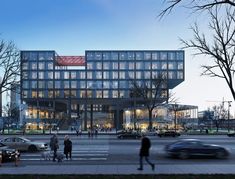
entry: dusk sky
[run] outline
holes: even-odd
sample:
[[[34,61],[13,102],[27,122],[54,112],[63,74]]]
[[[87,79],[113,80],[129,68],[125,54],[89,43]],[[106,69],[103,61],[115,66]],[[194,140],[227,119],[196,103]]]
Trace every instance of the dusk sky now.
[[[54,50],[60,55],[84,55],[86,50],[178,50],[182,47],[178,38],[189,39],[193,36],[189,28],[196,20],[203,29],[203,31],[208,32],[206,24],[202,22],[206,15],[189,15],[186,9],[178,7],[169,15],[160,20],[157,16],[164,7],[162,0],[41,0],[37,1],[29,0],[1,0],[0,23],[0,37],[4,39],[14,41],[17,46],[20,50]],[[185,68],[185,81],[173,90],[178,101],[181,104],[197,105],[199,110],[205,110],[209,106],[220,103],[207,102],[210,101],[215,101],[228,100],[233,100],[229,90],[224,80],[220,79],[200,76],[201,71],[200,64],[209,62],[207,58],[203,56],[192,56],[193,51],[186,49]]]

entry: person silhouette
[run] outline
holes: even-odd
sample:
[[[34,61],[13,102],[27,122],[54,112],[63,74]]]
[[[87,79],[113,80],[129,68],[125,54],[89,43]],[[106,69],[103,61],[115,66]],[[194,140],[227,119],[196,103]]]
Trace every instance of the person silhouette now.
[[[141,142],[141,146],[139,154],[139,160],[140,168],[139,166],[138,170],[143,170],[143,157],[145,157],[146,162],[151,166],[152,170],[155,170],[155,166],[151,161],[150,163],[148,156],[149,158],[149,150],[151,147],[151,142],[149,138],[143,135],[142,138]]]

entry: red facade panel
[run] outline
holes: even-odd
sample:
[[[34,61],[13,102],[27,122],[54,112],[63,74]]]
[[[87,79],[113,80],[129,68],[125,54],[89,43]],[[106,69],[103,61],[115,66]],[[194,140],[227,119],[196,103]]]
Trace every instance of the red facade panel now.
[[[57,55],[56,60],[58,64],[58,65],[65,66],[85,66],[85,56],[58,56]]]

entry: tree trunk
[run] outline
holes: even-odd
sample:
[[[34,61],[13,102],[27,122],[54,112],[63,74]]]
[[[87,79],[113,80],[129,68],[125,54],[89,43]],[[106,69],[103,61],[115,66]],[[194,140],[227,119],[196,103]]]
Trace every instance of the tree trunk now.
[[[152,110],[151,109],[147,111],[149,111],[149,124],[148,129],[151,130],[152,130]]]

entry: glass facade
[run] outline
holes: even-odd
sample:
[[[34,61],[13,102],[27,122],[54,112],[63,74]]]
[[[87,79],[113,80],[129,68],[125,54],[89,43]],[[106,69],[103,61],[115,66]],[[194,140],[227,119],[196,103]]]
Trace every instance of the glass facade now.
[[[58,66],[56,62],[56,55],[55,51],[21,51],[21,82],[22,100],[29,104],[30,111],[28,115],[29,118],[41,118],[40,116],[44,116],[44,118],[50,118],[50,116],[64,116],[60,112],[60,107],[56,108],[55,104],[57,101],[64,102],[66,108],[63,112],[72,111],[71,105],[80,105],[86,103],[89,99],[89,103],[102,105],[106,105],[108,99],[108,105],[116,104],[120,100],[131,100],[130,91],[134,80],[139,83],[144,82],[152,86],[150,81],[161,73],[165,75],[168,81],[166,91],[173,88],[184,81],[184,51],[86,51],[84,67],[76,70],[67,68],[67,66]],[[49,106],[49,110],[43,115],[39,112],[40,101],[44,101]],[[102,99],[107,101],[102,104]],[[169,93],[164,93],[163,97]]]

